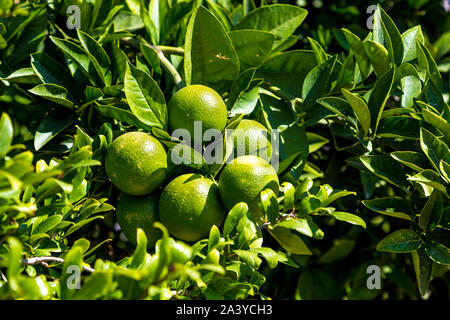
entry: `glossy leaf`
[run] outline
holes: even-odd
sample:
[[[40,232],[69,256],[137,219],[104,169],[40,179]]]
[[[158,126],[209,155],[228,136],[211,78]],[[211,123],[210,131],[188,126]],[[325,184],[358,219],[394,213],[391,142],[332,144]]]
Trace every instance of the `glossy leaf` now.
[[[307,14],[306,10],[297,6],[282,4],[274,4],[276,5],[264,6],[252,11],[241,20],[234,28],[238,30],[247,29],[254,29],[266,31],[274,34],[275,38],[274,47],[277,47],[287,39],[303,21]]]
[[[450,164],[450,152],[448,147],[443,142],[430,132],[422,127],[420,133],[420,141],[421,147],[423,151],[428,158],[435,169],[439,171],[439,164],[441,160],[443,160]]]
[[[415,231],[408,229],[400,229],[390,234],[381,240],[377,245],[377,251],[385,251],[397,253],[403,253],[412,252],[418,249],[421,244],[419,235]]]
[[[337,211],[335,211],[331,213],[332,216],[338,220],[346,222],[366,228],[366,224],[364,220],[358,216],[356,215],[345,212]]]
[[[380,156],[364,156],[360,158],[362,163],[369,171],[392,184],[397,186],[401,188],[407,188],[408,183],[405,175],[402,168],[398,163],[394,162],[387,156]]]
[[[366,103],[363,99],[347,90],[343,89],[342,88],[342,92],[345,98],[348,102],[356,116],[363,129],[365,135],[367,135],[369,132],[371,121],[371,116],[368,108]]]
[[[185,53],[184,62],[184,69],[187,85],[194,84],[200,84],[209,85],[219,90],[222,88],[224,82],[232,81],[238,76],[239,70],[239,60],[230,38],[221,24],[214,15],[201,5],[195,11],[191,17],[186,35]]]
[[[240,64],[240,72],[244,71],[250,68],[259,67],[266,59],[271,51],[275,37],[271,33],[259,30],[236,30],[229,33],[233,46],[236,51]]]
[[[134,115],[143,123],[148,126],[164,129],[167,127],[167,110],[164,96],[157,84],[148,74],[128,64],[125,75],[125,93],[130,107]]]
[[[374,133],[376,130],[388,98],[393,84],[394,76],[394,69],[392,69],[379,78],[376,82],[373,89],[368,102],[368,107],[370,112],[371,118],[371,128]]]
[[[308,255],[312,255],[312,253],[303,240],[289,229],[283,228],[274,228],[270,233],[279,243],[284,249],[293,254]]]
[[[0,158],[4,157],[8,152],[10,148],[13,138],[13,126],[10,118],[7,113],[2,113],[0,120]]]
[[[413,216],[408,201],[399,197],[385,197],[381,198],[367,200],[363,200],[362,203],[369,209],[379,213],[398,218],[413,221]]]

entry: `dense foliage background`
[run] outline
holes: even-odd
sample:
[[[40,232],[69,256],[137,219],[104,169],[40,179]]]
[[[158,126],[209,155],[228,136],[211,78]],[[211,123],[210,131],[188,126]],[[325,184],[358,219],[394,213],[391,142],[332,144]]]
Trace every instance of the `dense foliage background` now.
[[[295,299],[449,299],[450,221],[448,186],[450,182],[449,121],[450,19],[448,3],[428,0],[380,1],[378,11],[371,1],[300,1],[281,7],[289,1],[175,0],[132,1],[0,1],[0,276],[0,299],[65,299],[224,299],[250,298]],[[103,168],[104,154],[112,140],[122,132],[140,129],[154,134],[169,149],[173,147],[163,118],[151,116],[147,109],[162,110],[180,85],[203,83],[222,93],[230,112],[230,129],[244,116],[281,131],[281,197],[265,192],[260,198],[270,225],[260,230],[245,216],[246,205],[235,206],[222,227],[212,229],[209,238],[188,245],[172,239],[165,230],[155,249],[147,249],[147,238],[139,230],[137,246],[126,241],[117,225],[114,210],[119,191],[110,184]],[[366,284],[370,264],[382,268],[381,289],[369,290]],[[80,289],[66,287],[72,265],[84,267]],[[188,168],[215,177],[216,169],[201,165]],[[80,29],[68,27],[77,23],[75,11],[66,11],[71,4],[80,8]],[[133,84],[142,84],[141,100],[137,102]]]

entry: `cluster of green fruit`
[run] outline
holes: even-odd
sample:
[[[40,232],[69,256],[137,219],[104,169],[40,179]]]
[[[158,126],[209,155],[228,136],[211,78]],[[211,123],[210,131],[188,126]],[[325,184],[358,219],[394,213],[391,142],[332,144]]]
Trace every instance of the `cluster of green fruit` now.
[[[170,160],[163,145],[154,137],[144,132],[128,132],[115,139],[108,150],[105,161],[105,169],[111,181],[122,193],[117,203],[117,220],[127,238],[132,242],[136,242],[136,228],[143,229],[149,240],[149,246],[153,246],[160,235],[160,230],[153,228],[154,221],[160,221],[165,225],[172,236],[185,241],[197,241],[206,236],[213,225],[220,227],[226,215],[226,209],[230,210],[236,203],[245,202],[249,205],[249,213],[262,224],[262,215],[258,205],[258,197],[261,191],[270,187],[278,196],[279,182],[275,169],[265,160],[251,153],[255,150],[253,143],[262,141],[259,135],[269,132],[260,124],[252,120],[242,120],[234,132],[244,137],[233,137],[233,141],[238,143],[233,146],[238,150],[245,150],[246,154],[241,154],[227,163],[220,174],[218,183],[197,173],[183,173],[166,184],[160,195],[154,192],[168,181],[167,171]],[[182,128],[194,133],[194,121],[201,121],[203,130],[214,129],[223,131],[227,123],[227,108],[220,95],[208,86],[192,85],[178,91],[168,104],[169,127],[171,131]],[[270,150],[270,143],[266,135],[265,147]],[[246,143],[241,147],[239,143]]]

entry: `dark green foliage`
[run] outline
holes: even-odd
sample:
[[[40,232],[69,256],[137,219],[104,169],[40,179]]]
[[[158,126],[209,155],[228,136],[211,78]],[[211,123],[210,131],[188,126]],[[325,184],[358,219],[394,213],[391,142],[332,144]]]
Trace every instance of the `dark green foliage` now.
[[[392,1],[382,1],[376,10],[366,14],[367,1],[299,1],[299,6],[284,3],[288,1],[100,0],[94,1],[56,1],[0,2],[0,299],[277,299],[389,299],[448,298],[450,254],[450,131],[449,86],[450,20],[437,1],[406,1],[402,10]],[[261,191],[258,203],[266,222],[260,226],[251,220],[246,203],[238,203],[229,211],[222,226],[212,226],[208,237],[195,243],[184,243],[171,237],[161,222],[154,225],[162,234],[152,250],[144,230],[136,229],[136,245],[124,240],[116,224],[115,205],[120,192],[110,183],[104,168],[105,153],[114,138],[125,132],[140,130],[151,133],[174,156],[194,162],[169,171],[169,179],[187,172],[197,172],[217,181],[223,164],[208,165],[198,150],[177,144],[170,136],[166,103],[178,89],[190,84],[209,85],[221,94],[229,110],[228,129],[235,128],[244,117],[280,131],[279,196],[269,189]],[[366,284],[369,265],[380,265],[382,289],[369,291]],[[67,7],[73,4],[79,5],[81,29],[68,29]],[[81,270],[80,288],[71,287],[74,266]],[[373,23],[374,30],[366,29],[367,18]],[[153,195],[159,197],[161,187]]]

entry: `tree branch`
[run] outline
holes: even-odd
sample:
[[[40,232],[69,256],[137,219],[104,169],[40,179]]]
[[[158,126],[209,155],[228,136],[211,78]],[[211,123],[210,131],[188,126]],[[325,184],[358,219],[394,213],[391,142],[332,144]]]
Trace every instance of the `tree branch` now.
[[[56,257],[33,257],[31,258],[22,260],[22,263],[26,265],[36,265],[40,264],[46,266],[44,267],[48,267],[48,263],[54,262],[59,263],[64,263],[64,259]],[[84,265],[82,267],[85,272],[92,273],[96,271],[92,268]]]
[[[182,88],[184,86],[181,77],[176,69],[172,64],[165,56],[164,54],[184,55],[184,50],[180,48],[165,46],[154,46],[150,44],[142,42],[142,44],[152,49],[157,53],[159,61],[163,67],[171,76],[174,82],[178,88]],[[140,43],[138,40],[130,38],[119,39],[121,43],[129,46],[135,50],[140,52]]]

